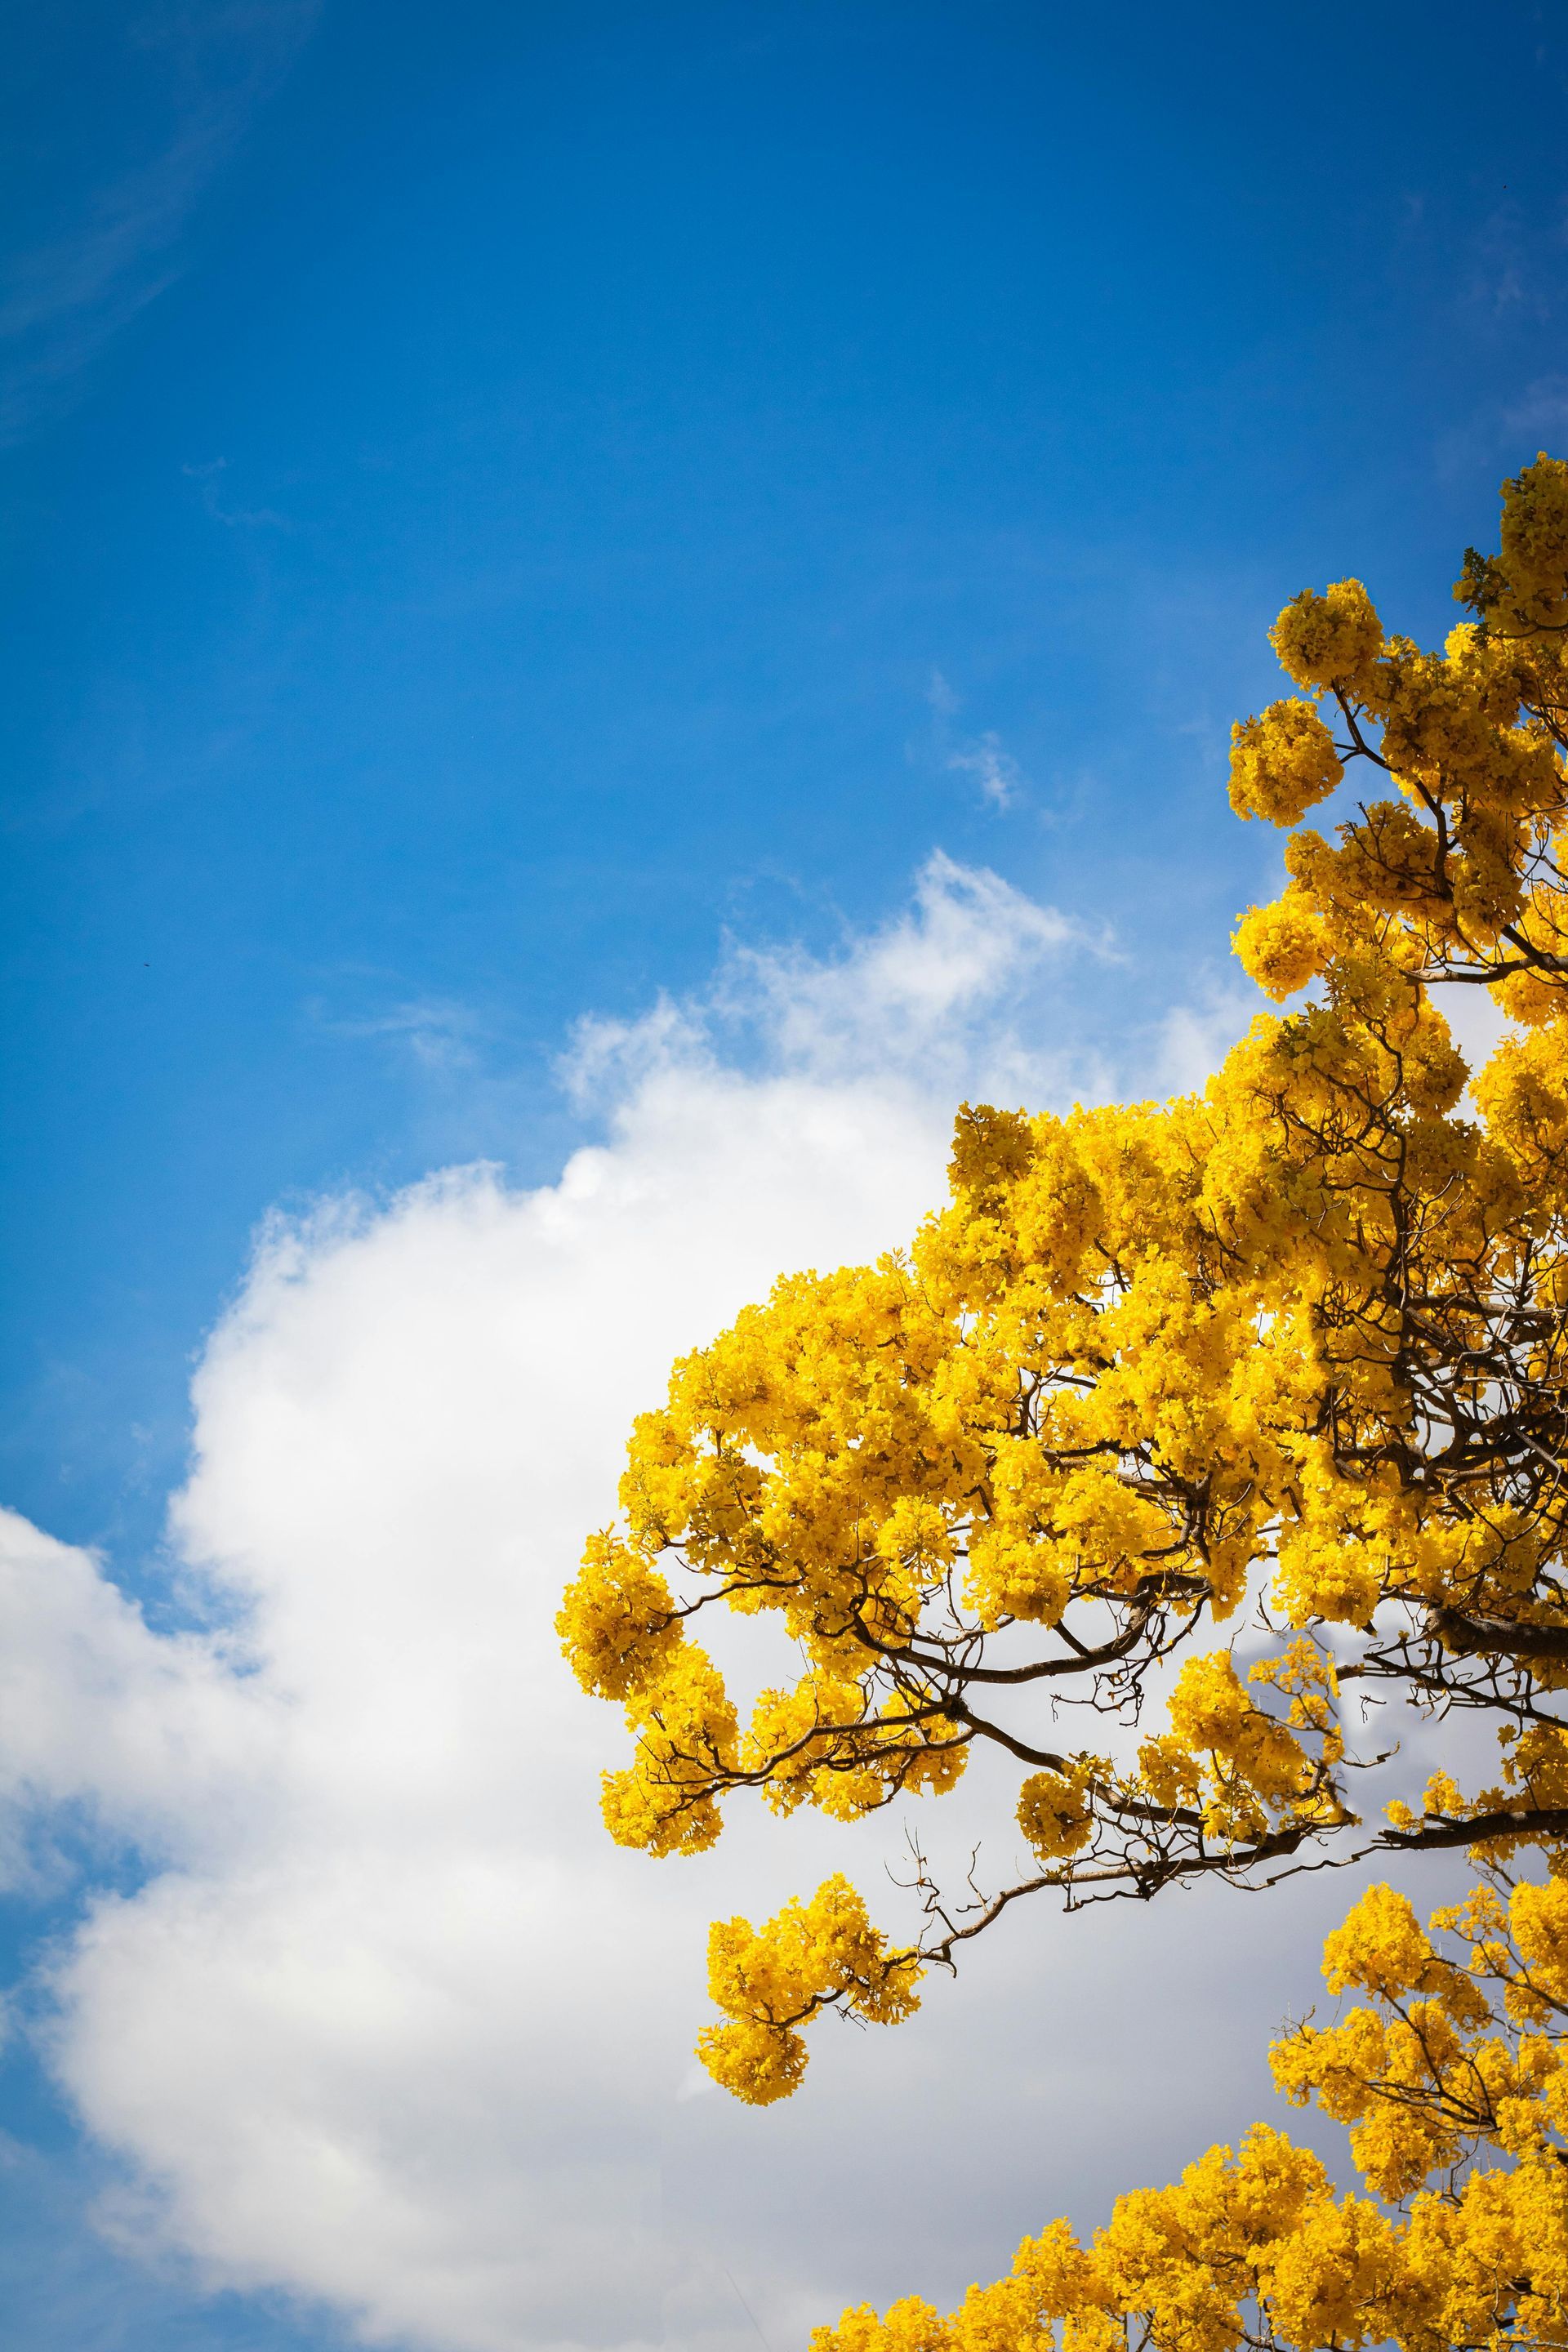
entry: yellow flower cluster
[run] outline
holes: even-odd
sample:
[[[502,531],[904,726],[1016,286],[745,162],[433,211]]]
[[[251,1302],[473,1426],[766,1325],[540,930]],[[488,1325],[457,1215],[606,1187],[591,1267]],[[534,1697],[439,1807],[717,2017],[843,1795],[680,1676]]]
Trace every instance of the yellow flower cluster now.
[[[743,1917],[715,1923],[709,1935],[709,1991],[728,2021],[703,2029],[698,2051],[715,2079],[751,2104],[766,2105],[795,2089],[808,2056],[797,2026],[827,2004],[838,2005],[868,2023],[897,2022],[918,2008],[919,1963],[912,1952],[889,1952],[883,1936],[871,1925],[859,1895],[840,1874],[826,1881],[809,1903],[791,1902],[758,1934]]]
[[[733,1790],[855,1820],[909,1794],[942,1795],[983,1743],[1018,1767],[1017,1823],[1044,1886],[1148,1894],[1185,1874],[1256,1872],[1358,1827],[1341,1685],[1383,1685],[1444,1719],[1456,1706],[1489,1715],[1506,1740],[1501,1780],[1468,1792],[1447,1781],[1365,1834],[1372,1843],[1568,1853],[1568,1746],[1552,1698],[1568,1682],[1568,468],[1543,458],[1506,488],[1500,555],[1466,566],[1472,615],[1436,654],[1387,633],[1358,582],[1295,598],[1273,635],[1297,693],[1237,730],[1231,789],[1238,810],[1289,827],[1283,896],[1240,922],[1241,961],[1287,1013],[1260,1016],[1201,1094],[1056,1116],[965,1105],[956,1121],[949,1199],[900,1255],[826,1275],[795,1275],[674,1370],[666,1404],[636,1425],[616,1528],[595,1537],[558,1622],[584,1686],[626,1707],[633,1755],[605,1788],[611,1833],[658,1854],[710,1843]],[[878,1967],[800,1962],[790,1910],[773,1924],[790,1999],[728,1998],[712,2063],[742,2095],[773,2097],[798,2077],[798,2011],[863,2002]],[[773,1618],[793,1664],[741,1723],[692,1621],[711,1607]],[[1439,982],[1489,989],[1518,1026],[1484,1068],[1468,1067],[1435,993]],[[1110,1759],[1058,1747],[1059,1696],[1144,1722],[1137,1751]],[[1329,837],[1299,823],[1357,761],[1379,779]],[[1244,1681],[1228,1648],[1246,1604],[1284,1637]],[[921,1956],[947,1961],[963,1936],[932,1934]]]
[[[812,2352],[1033,2352],[1237,2351],[1240,2346],[1363,2352],[1384,2344],[1409,2352],[1568,2345],[1568,2076],[1562,2027],[1568,2011],[1568,1885],[1511,1885],[1504,1879],[1422,1928],[1407,1901],[1387,1886],[1373,1886],[1326,1946],[1330,1990],[1367,1997],[1331,2029],[1300,2028],[1274,2048],[1274,2072],[1289,2096],[1352,2126],[1352,2151],[1368,2193],[1337,2194],[1319,2157],[1258,2126],[1238,2150],[1213,2147],[1170,2187],[1121,2197],[1108,2225],[1083,2246],[1062,2221],[1022,2244],[1011,2275],[971,2293],[951,2317],[913,2298],[879,2316],[864,2306],[815,2333]]]
[[[1313,702],[1289,698],[1272,704],[1259,719],[1251,719],[1234,727],[1230,787],[1232,807],[1243,817],[1258,816],[1278,824],[1293,824],[1334,790],[1342,780],[1343,769],[1331,734]]]

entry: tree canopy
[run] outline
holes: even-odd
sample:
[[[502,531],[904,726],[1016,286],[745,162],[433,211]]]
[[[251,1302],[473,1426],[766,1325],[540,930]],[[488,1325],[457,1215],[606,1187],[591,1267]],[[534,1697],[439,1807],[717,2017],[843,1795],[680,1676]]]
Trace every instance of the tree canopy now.
[[[1237,2352],[1237,2347],[1400,2347],[1400,2352],[1489,2351],[1568,2344],[1568,2072],[1562,2067],[1563,2019],[1568,2016],[1568,1885],[1511,1885],[1504,1873],[1422,1929],[1408,1901],[1384,1885],[1371,1888],[1328,1942],[1324,1970],[1331,1990],[1361,1998],[1332,2027],[1300,2026],[1272,2049],[1276,2081],[1298,2105],[1313,2101],[1351,2129],[1351,2148],[1367,2193],[1335,2194],[1320,2157],[1259,2124],[1238,2150],[1213,2147],[1168,2189],[1128,2194],[1086,2247],[1061,2221],[1023,2242],[1010,2276],[972,2292],[949,2320],[915,2297],[878,2316],[863,2307],[813,2335],[813,2352]]]
[[[892,1942],[842,1877],[766,1922],[715,1925],[704,2060],[721,2084],[758,2104],[790,2093],[806,2063],[802,2028],[829,2008],[892,2022],[918,2005],[920,1979],[1024,1896],[1053,1889],[1070,1905],[1214,1876],[1256,1884],[1312,1860],[1462,1847],[1494,1881],[1447,1925],[1479,1969],[1445,1958],[1384,1889],[1352,1913],[1336,1969],[1374,2002],[1340,2032],[1281,2044],[1283,2080],[1350,2116],[1373,2192],[1398,2197],[1494,2143],[1515,2168],[1479,2172],[1498,2249],[1537,2231],[1536,2197],[1563,2221],[1554,2024],[1568,1996],[1568,467],[1543,457],[1505,487],[1499,553],[1468,556],[1456,593],[1469,614],[1436,653],[1387,631],[1358,581],[1294,597],[1271,634],[1295,693],[1234,729],[1232,805],[1286,832],[1284,894],[1241,919],[1236,951],[1280,1014],[1261,1015],[1200,1094],[1058,1117],[966,1105],[957,1117],[948,1204],[876,1265],[793,1276],[674,1370],[667,1405],[637,1423],[616,1526],[594,1537],[558,1622],[583,1685],[626,1707],[633,1750],[603,1795],[611,1835],[659,1855],[707,1847],[733,1791],[853,1821],[909,1792],[942,1797],[984,1746],[1018,1767],[1016,1816],[996,1825],[1031,1866],[979,1894],[921,1878],[924,1932]],[[1155,2340],[1218,2346],[1246,2297],[1279,2341],[1327,2343],[1303,2247],[1335,2245],[1400,2343],[1491,2342],[1488,2289],[1442,2269],[1465,2200],[1413,2205],[1405,2225],[1331,2194],[1313,2158],[1265,2133],[1119,2216],[1088,2252],[1047,2231],[992,2297],[1070,2320],[1086,2349],[1173,2295],[1198,2299]],[[778,1620],[788,1671],[742,1721],[696,1622],[714,1606]],[[1360,1794],[1387,1743],[1363,1699],[1389,1694],[1426,1713],[1445,1765],[1375,1809]],[[847,2318],[827,2352],[917,2352],[1044,2340],[915,2315]],[[1490,992],[1504,1034],[1482,1066],[1468,1067],[1442,1007],[1455,987]],[[1227,2266],[1198,2289],[1162,2247],[1194,2242],[1198,2212]],[[1329,836],[1302,821],[1355,774],[1369,785]],[[1496,1730],[1494,1760],[1474,1768],[1470,1721]],[[1512,1887],[1531,1849],[1547,1865],[1545,1887]]]

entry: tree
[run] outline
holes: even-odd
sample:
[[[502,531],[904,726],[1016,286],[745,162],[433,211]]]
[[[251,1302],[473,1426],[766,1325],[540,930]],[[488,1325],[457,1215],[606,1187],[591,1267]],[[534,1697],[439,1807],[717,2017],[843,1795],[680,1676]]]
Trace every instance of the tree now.
[[[1471,615],[1436,654],[1387,633],[1359,582],[1295,597],[1272,635],[1297,693],[1234,730],[1232,804],[1287,831],[1285,893],[1239,923],[1239,959],[1283,1014],[1259,1017],[1200,1096],[1054,1117],[965,1105],[957,1118],[950,1200],[901,1255],[826,1276],[795,1276],[674,1370],[667,1407],[637,1422],[616,1526],[594,1538],[559,1624],[584,1685],[626,1706],[635,1753],[604,1788],[611,1834],[658,1855],[706,1847],[733,1790],[855,1820],[910,1791],[941,1796],[984,1744],[1020,1767],[1016,1822],[1034,1865],[991,1893],[954,1899],[920,1865],[925,1932],[892,1945],[841,1877],[765,1925],[721,1921],[711,1932],[706,2063],[739,2096],[763,2104],[794,2089],[806,2059],[800,2028],[826,2008],[889,2022],[917,2006],[919,1979],[1023,1896],[1053,1888],[1072,1906],[1208,1875],[1256,1884],[1315,1860],[1460,1847],[1494,1870],[1531,1848],[1568,1875],[1568,467],[1544,457],[1505,487],[1500,554],[1468,557],[1457,593]],[[742,1726],[692,1622],[713,1606],[778,1617],[795,1664]],[[1423,1711],[1448,1740],[1447,1767],[1368,1821],[1355,1808],[1359,1775],[1385,1760],[1362,1703],[1384,1693]],[[1510,1025],[1483,1068],[1467,1068],[1435,990],[1486,988]],[[1191,2193],[1244,2204],[1275,2159],[1263,2141]],[[1358,764],[1374,787],[1328,838],[1301,822]],[[1290,2231],[1331,2228],[1309,2158],[1291,2156]],[[1475,1786],[1456,1728],[1470,1717],[1496,1729],[1500,1758]],[[1063,1730],[1063,1703],[1088,1702],[1106,1728],[1080,1748]],[[1118,2225],[1082,2276],[1122,2280]],[[1267,1637],[1245,1675],[1233,1643],[1248,1624]],[[924,2344],[847,2327],[832,2345]],[[1484,2028],[1431,1994],[1460,2037]]]
[[[1505,1873],[1422,1929],[1409,1903],[1384,1886],[1370,1889],[1326,1946],[1330,1989],[1366,1996],[1332,2028],[1298,2027],[1271,2052],[1277,2081],[1299,2105],[1313,2099],[1351,2129],[1351,2149],[1371,2195],[1336,2196],[1319,2157],[1258,2125],[1238,2152],[1213,2147],[1170,2189],[1128,2194],[1087,2248],[1059,2221],[1021,2245],[1011,2276],[971,2294],[948,2321],[916,2298],[893,2305],[883,2320],[863,2308],[815,2333],[812,2352],[1126,2352],[1130,2345],[1173,2352],[1232,2352],[1235,2347],[1349,2347],[1395,2345],[1404,2352],[1555,2346],[1568,2342],[1568,2074],[1563,2068],[1563,2021],[1568,2015],[1568,1885],[1510,1885]]]

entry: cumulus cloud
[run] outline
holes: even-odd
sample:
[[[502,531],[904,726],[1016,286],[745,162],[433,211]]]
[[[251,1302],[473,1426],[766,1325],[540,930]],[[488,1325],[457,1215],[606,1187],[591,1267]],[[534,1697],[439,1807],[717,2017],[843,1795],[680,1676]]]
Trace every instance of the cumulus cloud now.
[[[279,1720],[268,1690],[237,1672],[229,1644],[190,1634],[155,1635],[89,1555],[53,1540],[12,1512],[0,1510],[0,1612],[6,1632],[0,1650],[0,1884],[25,1888],[53,1867],[48,1833],[64,1823],[101,1842],[130,1838],[154,1853],[223,1844],[233,1832],[237,1809],[275,1758]],[[201,1772],[202,1804],[192,1811],[192,1762]]]
[[[142,1853],[134,1891],[98,1894],[50,1965],[49,2060],[88,2128],[124,2166],[102,2221],[137,2246],[174,2249],[211,2284],[285,2289],[345,2314],[366,2340],[460,2352],[786,2345],[849,2295],[954,2292],[1051,2210],[1181,2158],[1256,2105],[1284,1949],[1317,1894],[1299,1890],[1247,1916],[1263,1991],[1213,1969],[1214,1903],[1173,1904],[1157,1923],[1036,1920],[975,1958],[969,1985],[892,2038],[824,2032],[805,2094],[785,2111],[739,2110],[692,2072],[706,1920],[741,1907],[756,1914],[842,1862],[887,1912],[862,1835],[750,1818],[698,1863],[657,1864],[610,1847],[596,1821],[596,1770],[616,1752],[616,1725],[567,1681],[550,1621],[586,1529],[608,1517],[628,1418],[659,1395],[671,1355],[703,1339],[783,1269],[862,1256],[902,1239],[939,1191],[955,1076],[1023,1063],[1018,1006],[1084,945],[1075,927],[988,876],[934,861],[908,916],[827,963],[736,953],[708,1008],[662,1006],[640,1027],[584,1032],[575,1072],[606,1108],[605,1140],[575,1152],[554,1184],[522,1192],[484,1166],[443,1172],[387,1202],[340,1200],[269,1228],[195,1375],[193,1471],[171,1511],[171,1542],[201,1615],[195,1631],[155,1633],[89,1559],[10,1517],[0,1524],[0,1788],[19,1873],[65,1816]],[[1181,2014],[1154,2114],[1124,2036],[1130,1998],[1150,2035]],[[934,2211],[930,2161],[963,2158]]]
[[[842,960],[823,963],[798,953],[742,950],[733,952],[718,991],[717,1005],[749,1019],[787,1066],[820,1076],[917,1078],[923,1095],[960,1083],[1031,1088],[1038,1100],[1054,1097],[1073,1081],[1103,1080],[1103,1069],[1081,1056],[1045,1051],[1040,985],[1059,987],[1065,961],[1109,958],[1110,940],[1053,908],[1037,903],[987,869],[965,867],[938,852],[918,875],[912,908],[889,925],[853,943]]]

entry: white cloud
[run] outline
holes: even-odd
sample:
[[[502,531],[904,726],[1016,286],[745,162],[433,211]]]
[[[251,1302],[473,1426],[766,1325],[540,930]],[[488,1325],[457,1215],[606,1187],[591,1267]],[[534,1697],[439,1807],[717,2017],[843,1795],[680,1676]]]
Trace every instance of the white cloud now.
[[[280,1725],[266,1687],[237,1674],[228,1644],[191,1635],[156,1636],[86,1553],[52,1540],[13,1512],[0,1510],[0,1884],[26,1886],[53,1859],[35,1838],[63,1821],[100,1839],[131,1836],[153,1853],[226,1843],[256,1780],[273,1762]],[[202,1805],[190,1807],[192,1764],[200,1771]]]
[[[657,1074],[702,1072],[710,1083],[741,1085],[740,1068],[757,1065],[829,1087],[870,1082],[879,1092],[902,1092],[945,1130],[962,1090],[1046,1104],[1102,1091],[1113,1082],[1104,1058],[1072,1035],[1050,1012],[1073,968],[1115,961],[1110,936],[1030,898],[988,869],[963,866],[938,850],[916,877],[912,907],[879,929],[849,939],[839,959],[819,960],[797,950],[732,945],[706,1000],[688,1004],[663,998],[646,1017],[630,1024],[589,1018],[579,1024],[561,1076],[580,1105],[641,1085]]]
[[[629,1416],[659,1395],[668,1364],[786,1267],[860,1256],[903,1238],[939,1190],[956,1077],[1024,1066],[1016,1004],[1082,942],[1075,927],[987,876],[933,860],[909,916],[827,964],[737,953],[711,1009],[664,1007],[639,1029],[585,1033],[577,1070],[610,1095],[607,1140],[575,1153],[555,1185],[521,1192],[482,1166],[443,1173],[384,1203],[342,1201],[269,1229],[196,1374],[194,1470],[171,1517],[178,1559],[220,1633],[154,1634],[89,1560],[10,1517],[0,1523],[0,1772],[18,1854],[66,1810],[150,1857],[140,1892],[100,1895],[52,1967],[51,2060],[90,2132],[124,2159],[125,2187],[104,2218],[137,2246],[177,2249],[213,2284],[282,2287],[350,2314],[367,2339],[460,2352],[755,2344],[750,2305],[777,2350],[849,2294],[960,2291],[969,2269],[1004,2264],[1020,2228],[1125,2172],[1174,2162],[1262,2096],[1261,2043],[1279,1998],[1216,1979],[1206,1948],[1214,1906],[1170,1906],[1158,1923],[1038,1920],[975,1959],[969,1985],[896,2038],[823,2033],[804,2097],[763,2115],[689,2090],[705,1922],[719,1911],[765,1908],[841,1858],[876,1897],[873,1853],[857,1834],[748,1820],[698,1864],[654,1864],[610,1847],[596,1821],[595,1769],[618,1746],[613,1717],[574,1692],[550,1623],[585,1529],[607,1517]],[[1117,2021],[1133,1986],[1156,2043],[1162,2006],[1187,2021],[1151,2118]],[[1253,1955],[1283,1942],[1314,1896],[1298,1893],[1246,1916]],[[965,2158],[935,2217],[921,2147]],[[1240,2052],[1206,2049],[1192,2029],[1222,2000]],[[719,1044],[737,1018],[750,1025],[752,1074],[725,1063]],[[869,2116],[887,2136],[869,2178],[857,2154]]]
[[[797,953],[735,950],[722,978],[718,1000],[724,1010],[751,1021],[786,1066],[821,1076],[916,1078],[924,1096],[964,1081],[978,1086],[1031,1084],[1039,1099],[1059,1092],[1068,1075],[1065,1059],[1042,1060],[1036,1036],[1041,981],[1061,976],[1065,958],[1105,958],[1110,943],[1076,920],[1031,899],[988,869],[962,866],[938,851],[917,877],[914,908],[890,924],[852,943],[842,961],[821,963]]]
[[[990,730],[970,743],[949,754],[946,764],[950,771],[973,775],[984,798],[999,810],[1014,804],[1023,781],[1016,761],[1002,748],[999,737]]]
[[[932,744],[947,772],[973,776],[984,799],[1000,812],[1015,804],[1025,781],[1016,760],[1004,747],[994,730],[953,740],[952,724],[963,701],[941,669],[932,667],[924,698],[931,713]]]
[[[1198,1089],[1261,1008],[1260,993],[1252,988],[1212,984],[1198,1003],[1179,1003],[1170,1008],[1159,1024],[1156,1064],[1161,1086],[1174,1092]]]
[[[209,518],[229,529],[273,529],[287,532],[294,527],[288,517],[270,508],[239,508],[225,504],[223,497],[223,478],[229,468],[229,459],[220,457],[204,463],[184,465],[182,469],[186,478],[197,483],[204,510]]]
[[[938,723],[952,718],[961,706],[960,698],[942,671],[934,666],[931,673],[925,698]]]
[[[170,5],[133,15],[125,25],[93,29],[90,38],[118,40],[118,79],[142,102],[126,109],[127,120],[167,118],[165,142],[154,152],[89,185],[76,213],[0,267],[0,445],[16,440],[57,404],[75,377],[180,274],[182,242],[199,201],[260,108],[281,83],[314,26],[321,0],[220,0],[216,5]]]
[[[449,1077],[475,1070],[479,1058],[475,1045],[483,1027],[472,1008],[450,998],[426,997],[397,1003],[383,1012],[354,1017],[334,1016],[317,1000],[308,1009],[323,1034],[347,1039],[386,1039],[404,1046],[416,1064],[428,1075]]]

